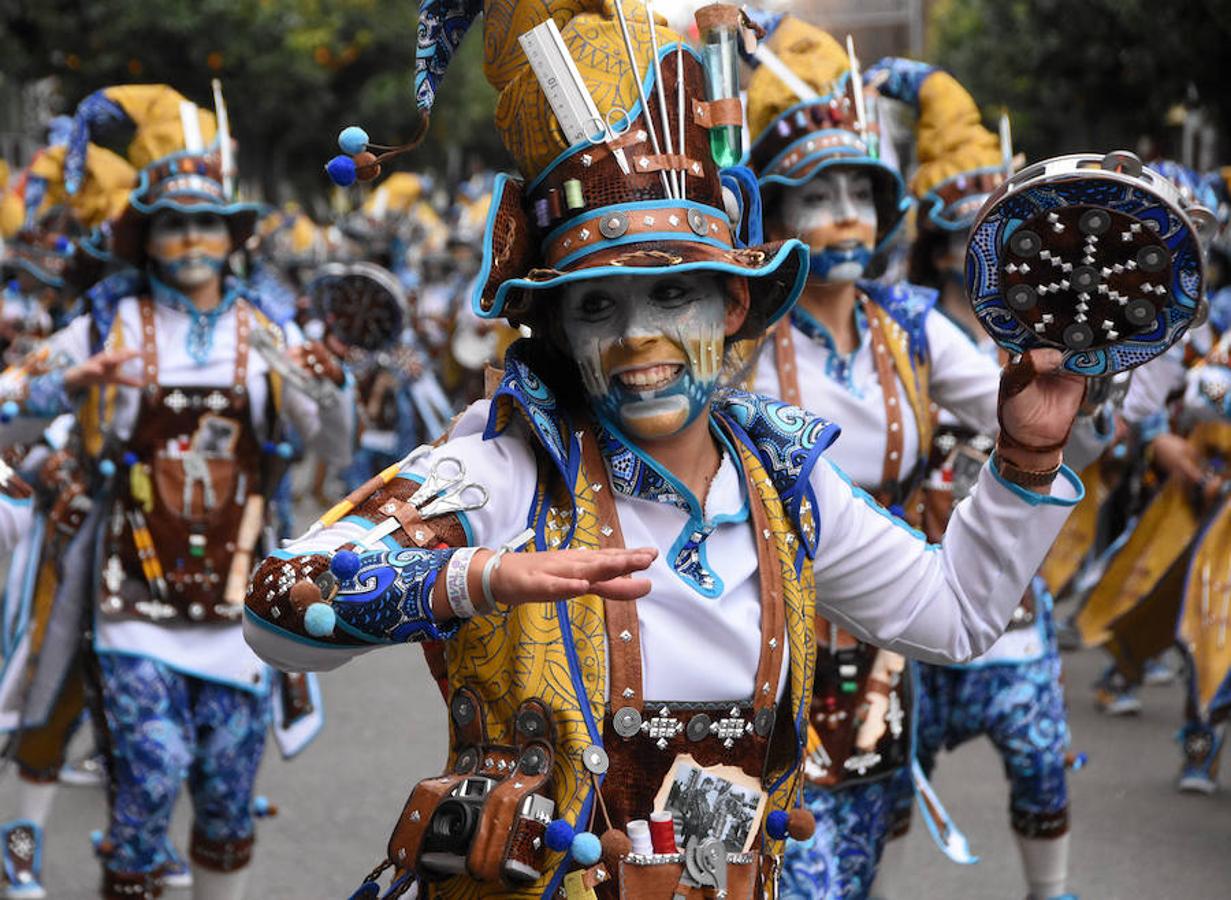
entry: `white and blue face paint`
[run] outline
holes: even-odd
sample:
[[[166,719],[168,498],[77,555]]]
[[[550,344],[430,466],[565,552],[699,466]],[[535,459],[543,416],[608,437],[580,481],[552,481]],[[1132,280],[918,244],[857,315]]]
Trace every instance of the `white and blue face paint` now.
[[[565,340],[579,367],[585,388],[597,415],[631,437],[654,441],[677,433],[704,412],[716,386],[722,363],[726,321],[726,292],[718,275],[619,276],[572,283],[564,286],[561,318]]]
[[[799,188],[782,192],[780,215],[787,231],[801,239],[812,248],[810,278],[832,282],[854,281],[863,275],[869,265],[876,244],[877,218],[872,176],[852,166],[827,168]]]
[[[156,212],[151,221],[145,249],[153,261],[162,280],[175,288],[186,291],[197,288],[213,279],[220,278],[232,245],[229,229],[225,219],[219,214],[212,212],[191,213],[173,209],[161,209]]]

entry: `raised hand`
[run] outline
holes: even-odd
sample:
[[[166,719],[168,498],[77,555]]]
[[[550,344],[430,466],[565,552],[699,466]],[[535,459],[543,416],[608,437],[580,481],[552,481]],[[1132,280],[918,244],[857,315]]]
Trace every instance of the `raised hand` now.
[[[75,391],[99,385],[121,385],[140,388],[144,382],[139,378],[124,374],[121,370],[123,366],[140,355],[138,349],[111,349],[101,351],[79,364],[70,368],[65,372],[64,383],[68,390]]]
[[[1061,449],[1066,441],[1085,394],[1086,379],[1060,369],[1062,354],[1054,349],[1036,349],[1009,364],[1002,371],[998,414],[1001,430],[998,453],[1018,467],[1037,471],[1052,468],[1059,463]]]

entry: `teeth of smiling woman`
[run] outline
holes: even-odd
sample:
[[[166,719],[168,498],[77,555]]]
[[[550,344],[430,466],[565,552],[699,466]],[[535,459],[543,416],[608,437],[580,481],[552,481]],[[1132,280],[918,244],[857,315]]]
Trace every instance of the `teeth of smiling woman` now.
[[[680,364],[662,364],[628,371],[619,374],[619,379],[625,386],[641,390],[652,390],[664,386],[672,381],[678,375],[682,368]]]

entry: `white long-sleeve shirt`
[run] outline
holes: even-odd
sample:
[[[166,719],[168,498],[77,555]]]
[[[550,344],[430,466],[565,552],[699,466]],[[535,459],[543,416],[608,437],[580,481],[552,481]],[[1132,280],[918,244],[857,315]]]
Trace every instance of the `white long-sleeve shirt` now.
[[[985,469],[971,498],[958,508],[943,545],[928,545],[921,536],[892,518],[825,457],[814,467],[810,482],[816,496],[820,538],[814,569],[821,614],[867,640],[926,660],[944,662],[969,659],[990,647],[1005,627],[1025,587],[1082,491],[1080,481],[1067,468],[1049,497],[1026,492]],[[673,570],[666,552],[691,520],[675,505],[615,492],[615,506],[627,547],[656,546],[661,553],[645,574],[653,588],[638,604],[645,696],[652,700],[721,701],[752,696],[760,645],[760,595],[754,530],[748,517],[744,479],[728,453],[712,483],[705,504],[705,517],[715,528],[704,542],[704,564],[722,585],[717,597],[703,596]],[[417,457],[404,471],[420,480],[441,457],[462,461],[468,480],[485,486],[491,497],[482,508],[463,514],[474,544],[496,548],[524,529],[538,475],[531,446],[517,428],[487,441],[481,438],[489,404],[482,400],[465,411],[447,443]],[[328,670],[369,648],[307,645],[276,633],[245,617],[245,634],[255,651],[274,665],[291,670]],[[354,522],[335,525],[286,548],[292,554],[326,551],[358,538],[365,529]]]
[[[826,454],[858,484],[872,490],[880,486],[887,446],[888,424],[882,387],[877,375],[870,329],[862,329],[859,346],[842,362],[830,344],[813,340],[792,323],[801,406],[843,426],[843,437]],[[924,321],[931,363],[928,380],[932,400],[964,424],[983,433],[994,434],[998,429],[996,416],[1000,369],[955,325],[940,313],[931,313]],[[918,426],[901,380],[895,382],[903,423],[903,476],[907,475],[919,455]],[[770,396],[781,396],[772,342],[767,342],[757,363],[755,390]],[[840,368],[846,377],[834,377]]]

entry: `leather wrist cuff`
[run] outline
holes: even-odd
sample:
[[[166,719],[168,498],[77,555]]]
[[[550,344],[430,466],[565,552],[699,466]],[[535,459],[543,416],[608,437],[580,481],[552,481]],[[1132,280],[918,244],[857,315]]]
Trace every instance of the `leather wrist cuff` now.
[[[993,458],[993,463],[997,468],[998,472],[1003,479],[1018,486],[1033,490],[1050,486],[1059,472],[1061,464],[1046,470],[1032,470],[1019,467],[1003,457],[999,452],[999,447]]]

